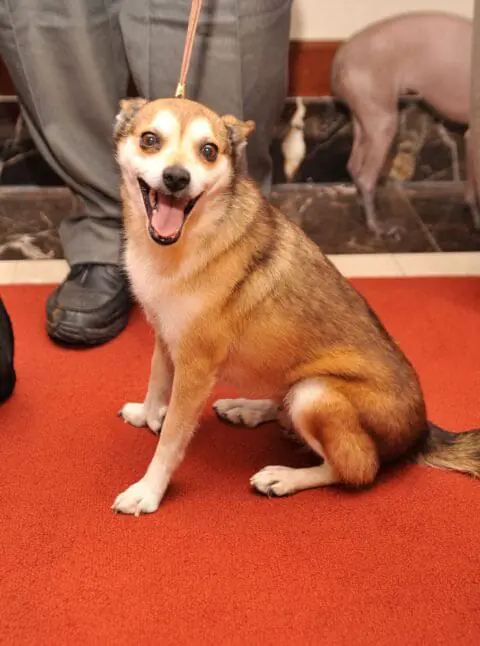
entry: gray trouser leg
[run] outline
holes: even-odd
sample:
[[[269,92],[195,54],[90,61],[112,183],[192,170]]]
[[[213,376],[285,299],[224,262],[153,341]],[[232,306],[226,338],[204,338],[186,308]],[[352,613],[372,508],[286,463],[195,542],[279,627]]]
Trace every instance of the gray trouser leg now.
[[[291,0],[204,0],[187,83],[187,97],[205,104],[220,114],[232,113],[238,118],[255,120],[257,128],[247,147],[250,173],[266,193],[271,187],[271,160],[269,150],[273,129],[280,116],[286,97]],[[128,60],[137,86],[141,94],[151,99],[174,95],[179,74],[191,2],[187,0],[125,0],[121,15],[121,23]]]
[[[480,0],[475,0],[474,6],[472,62],[471,71],[471,95],[470,118],[470,141],[473,166],[475,191],[477,202],[480,196]]]
[[[0,50],[16,88],[28,124],[38,149],[77,197],[78,206],[73,214],[66,214],[60,233],[66,256],[69,263],[88,262],[118,263],[121,249],[121,216],[117,170],[113,155],[112,138],[113,123],[120,98],[126,95],[128,73],[118,19],[120,0],[0,0]]]

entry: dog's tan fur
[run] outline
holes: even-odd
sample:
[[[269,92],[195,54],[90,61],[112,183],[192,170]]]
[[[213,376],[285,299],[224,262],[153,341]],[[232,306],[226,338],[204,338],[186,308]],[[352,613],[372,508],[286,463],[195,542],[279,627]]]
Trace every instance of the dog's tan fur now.
[[[136,425],[147,425],[156,432],[163,425],[156,452],[144,477],[117,497],[113,507],[117,511],[136,514],[155,511],[196,427],[208,397],[218,381],[240,387],[251,396],[271,402],[225,401],[216,403],[218,415],[235,422],[244,421],[252,426],[282,414],[301,437],[325,462],[317,468],[296,470],[269,466],[251,478],[253,486],[263,493],[283,495],[311,487],[337,483],[358,486],[373,482],[381,464],[406,454],[427,432],[425,405],[416,372],[364,301],[305,234],[263,198],[255,184],[244,173],[244,146],[254,124],[241,122],[230,116],[221,118],[203,106],[184,99],[124,102],[116,126],[117,155],[121,171],[126,234],[126,262],[133,289],[157,335],[148,392],[144,404],[126,404],[122,417]],[[157,245],[149,236],[137,178],[140,174],[150,185],[168,163],[188,168],[196,191],[203,193],[187,219],[179,241],[169,246]],[[143,151],[138,142],[143,132],[160,129],[162,145],[155,153]],[[218,158],[211,164],[198,157],[199,133],[218,147]]]

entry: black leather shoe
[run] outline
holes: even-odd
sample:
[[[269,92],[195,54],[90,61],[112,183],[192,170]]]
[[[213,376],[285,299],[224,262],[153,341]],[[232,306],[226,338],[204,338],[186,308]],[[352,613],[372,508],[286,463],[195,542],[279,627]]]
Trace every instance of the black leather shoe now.
[[[114,265],[94,264],[77,264],[72,266],[69,274],[66,279],[50,296],[47,301],[47,333],[52,340],[59,344],[81,347],[103,344],[113,339],[124,329],[128,322],[128,317],[132,304],[125,277],[120,268]]]

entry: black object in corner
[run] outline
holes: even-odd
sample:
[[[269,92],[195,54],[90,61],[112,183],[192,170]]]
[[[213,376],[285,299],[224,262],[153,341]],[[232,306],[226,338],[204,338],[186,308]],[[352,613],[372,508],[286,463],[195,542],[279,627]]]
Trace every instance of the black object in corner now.
[[[4,402],[12,395],[16,382],[16,375],[14,365],[14,335],[11,320],[1,298],[0,299],[0,403]]]

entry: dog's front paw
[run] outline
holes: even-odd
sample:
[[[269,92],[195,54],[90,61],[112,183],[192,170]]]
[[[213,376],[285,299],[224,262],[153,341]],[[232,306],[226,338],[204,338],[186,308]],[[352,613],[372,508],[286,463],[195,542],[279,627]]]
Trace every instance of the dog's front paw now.
[[[146,416],[145,407],[143,403],[128,403],[123,406],[123,408],[119,411],[118,415],[123,418],[124,421],[136,427],[141,427],[146,426]]]
[[[142,513],[152,513],[156,511],[160,503],[160,496],[152,490],[146,481],[142,479],[132,485],[122,493],[118,495],[113,504],[112,508],[115,512],[134,515],[137,517]]]
[[[144,403],[126,403],[119,412],[118,415],[124,419],[125,423],[128,423],[136,427],[143,427],[147,426],[153,433],[158,434],[162,427],[167,411],[167,406],[162,406],[151,414],[150,410],[147,414]]]
[[[215,412],[220,419],[236,425],[243,425],[252,428],[254,428],[266,422],[272,421],[277,418],[278,407],[275,403],[268,400],[227,399],[218,400],[214,403],[213,408]]]

